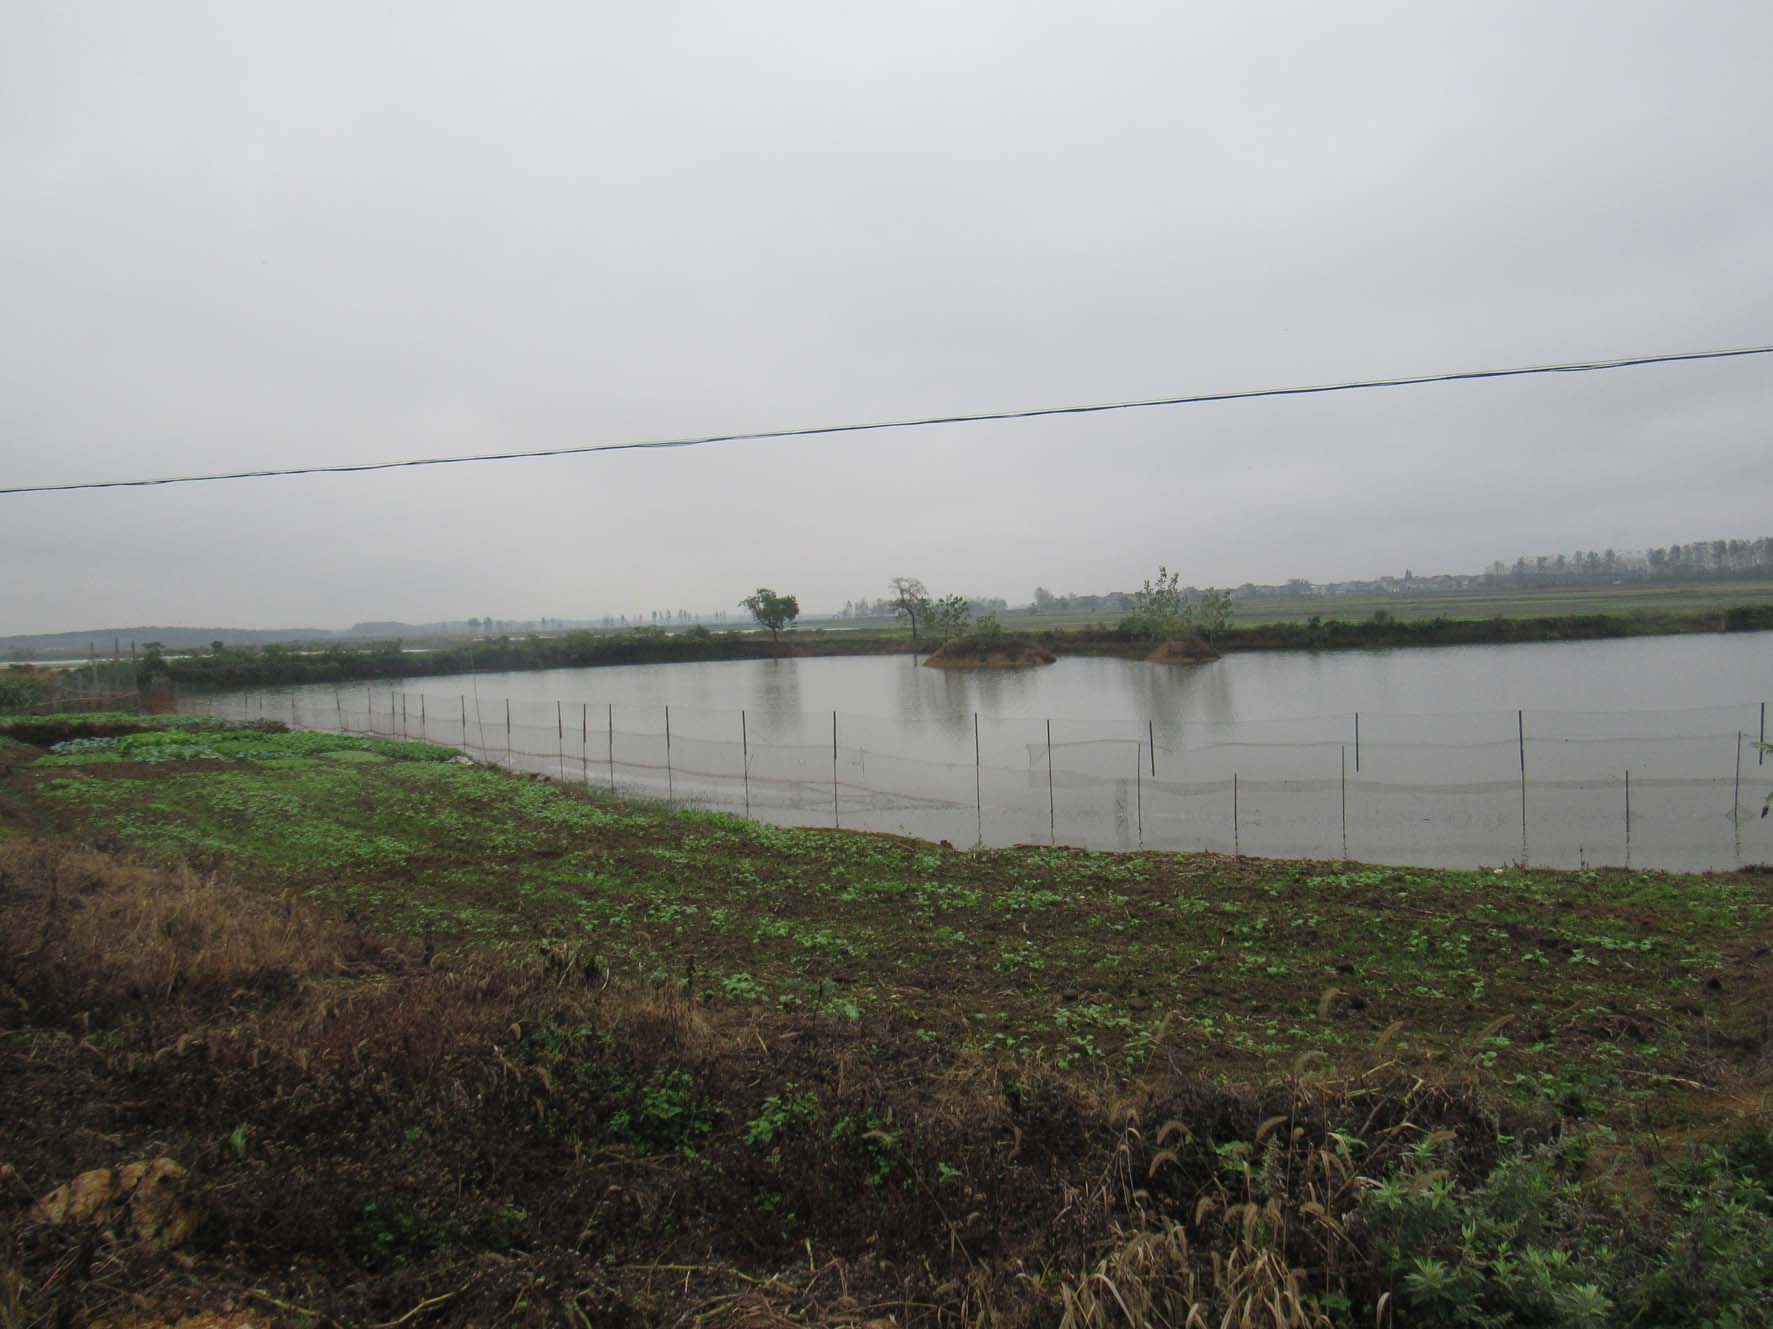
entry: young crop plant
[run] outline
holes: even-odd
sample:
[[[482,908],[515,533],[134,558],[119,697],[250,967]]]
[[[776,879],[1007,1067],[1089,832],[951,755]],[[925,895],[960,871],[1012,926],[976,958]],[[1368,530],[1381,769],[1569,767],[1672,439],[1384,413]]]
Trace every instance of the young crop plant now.
[[[745,1142],[752,1146],[774,1146],[783,1138],[805,1132],[818,1118],[818,1099],[814,1093],[800,1091],[797,1084],[791,1081],[785,1084],[780,1092],[766,1098],[757,1116],[747,1123]]]
[[[721,993],[731,1001],[758,1002],[766,1000],[767,996],[764,990],[749,973],[740,971],[730,974],[721,980],[720,987]]]

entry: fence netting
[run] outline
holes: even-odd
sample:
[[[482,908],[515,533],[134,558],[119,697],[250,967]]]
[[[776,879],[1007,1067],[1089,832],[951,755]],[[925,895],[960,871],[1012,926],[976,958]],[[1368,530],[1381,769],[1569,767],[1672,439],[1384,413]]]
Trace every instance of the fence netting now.
[[[459,748],[473,759],[569,782],[787,825],[822,825],[898,833],[960,845],[1058,844],[1121,850],[1145,848],[1451,866],[1521,861],[1548,866],[1619,865],[1694,870],[1773,861],[1773,820],[1759,817],[1773,767],[1757,765],[1760,705],[1625,712],[1519,711],[1420,715],[1370,713],[1263,720],[1149,722],[1141,732],[1104,736],[1082,721],[941,716],[921,723],[865,715],[512,699],[348,686],[181,697],[180,707],[242,720],[271,719],[299,728],[428,741]]]

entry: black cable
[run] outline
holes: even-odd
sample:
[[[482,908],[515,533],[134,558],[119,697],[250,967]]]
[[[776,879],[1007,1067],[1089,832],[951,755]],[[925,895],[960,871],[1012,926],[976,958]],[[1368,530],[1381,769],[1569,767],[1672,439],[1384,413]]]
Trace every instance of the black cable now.
[[[1322,385],[1255,389],[1115,402],[948,415],[876,422],[709,435],[670,439],[381,462],[292,467],[137,480],[70,483],[0,488],[0,495],[153,486],[317,474],[339,474],[505,460],[552,457],[629,450],[690,447],[708,444],[765,440],[1093,413],[1262,398],[1334,393],[1358,390],[1560,373],[1593,372],[1656,364],[1723,359],[1773,354],[1773,344],[1742,348],[1634,357],[1607,360],[1374,379]]]

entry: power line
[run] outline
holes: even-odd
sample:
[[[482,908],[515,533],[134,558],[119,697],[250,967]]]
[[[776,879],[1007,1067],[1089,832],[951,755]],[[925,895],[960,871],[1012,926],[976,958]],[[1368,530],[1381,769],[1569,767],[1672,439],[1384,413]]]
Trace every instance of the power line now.
[[[955,414],[873,422],[708,435],[667,439],[582,445],[568,447],[364,463],[286,467],[146,479],[68,483],[0,488],[0,495],[172,485],[259,478],[350,473],[633,450],[693,447],[709,444],[743,442],[1085,414],[1265,398],[1324,394],[1371,389],[1552,374],[1596,372],[1648,365],[1734,358],[1773,354],[1773,344],[1741,348],[1520,367],[1381,378],[1317,385],[1253,389],[1090,404]]]

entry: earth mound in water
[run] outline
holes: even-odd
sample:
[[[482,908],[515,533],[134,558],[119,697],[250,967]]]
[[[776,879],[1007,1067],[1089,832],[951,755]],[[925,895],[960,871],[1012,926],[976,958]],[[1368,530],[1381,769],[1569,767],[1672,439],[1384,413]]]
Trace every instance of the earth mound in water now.
[[[959,638],[950,640],[923,662],[927,666],[941,668],[1023,668],[1055,663],[1057,658],[1051,651],[1027,639],[1011,637]]]
[[[1204,641],[1196,637],[1163,642],[1146,658],[1148,662],[1163,664],[1188,664],[1208,662],[1220,658],[1220,653]]]

